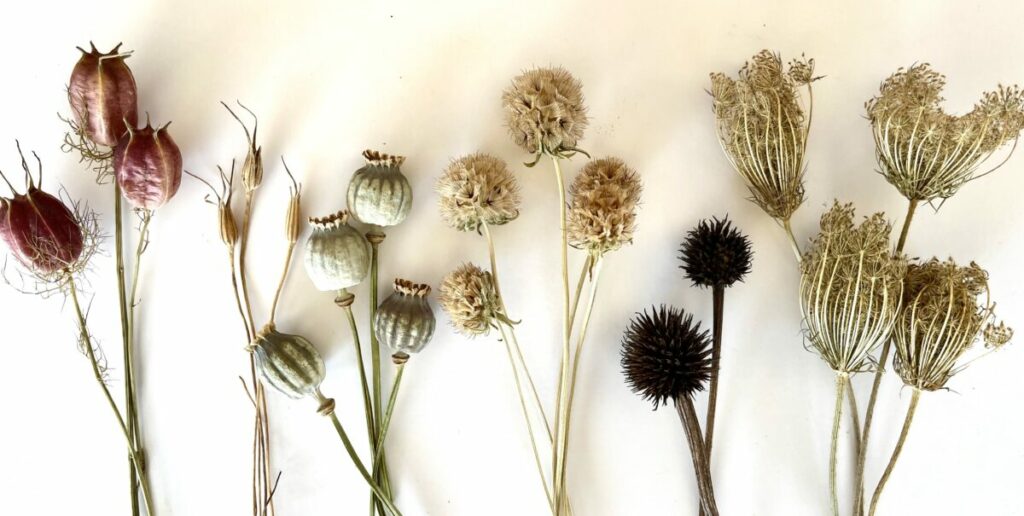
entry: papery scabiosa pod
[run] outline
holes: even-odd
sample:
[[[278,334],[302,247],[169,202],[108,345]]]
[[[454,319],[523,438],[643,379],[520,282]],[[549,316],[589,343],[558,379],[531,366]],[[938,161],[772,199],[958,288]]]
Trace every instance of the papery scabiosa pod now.
[[[331,291],[344,289],[359,284],[369,272],[370,262],[370,244],[362,234],[348,223],[349,212],[343,210],[321,218],[310,218],[309,223],[313,227],[313,231],[306,241],[305,267],[308,275],[318,290]]]
[[[394,226],[405,220],[411,208],[413,197],[412,189],[406,177],[401,173],[400,167],[406,158],[369,150],[362,152],[367,164],[355,173],[350,181],[347,194],[348,208],[357,219],[364,223],[383,227]]]
[[[549,68],[536,68],[525,72],[514,78],[511,85],[503,92],[502,99],[508,129],[515,143],[531,154],[537,155],[546,154],[561,156],[574,151],[588,124],[581,83],[563,67]]]
[[[500,305],[493,279],[490,273],[471,263],[466,263],[444,277],[440,287],[439,301],[444,311],[449,315],[452,325],[460,332],[469,336],[486,335],[495,324],[500,314]]]
[[[148,210],[158,209],[176,194],[181,182],[183,164],[181,152],[167,130],[169,123],[155,130],[148,122],[144,128],[137,129],[129,128],[127,133],[120,140],[114,150],[114,169],[117,181],[125,198],[136,208]]]
[[[634,231],[637,212],[642,186],[637,173],[618,158],[605,158],[589,161],[575,178],[569,190],[572,197],[566,227],[568,242],[574,247],[588,251],[593,257],[598,258],[631,242]]]
[[[77,123],[87,137],[96,144],[113,147],[130,126],[137,124],[137,90],[134,78],[125,60],[131,54],[119,52],[120,44],[108,53],[100,53],[91,43],[91,48],[88,52],[80,48],[82,55],[74,68],[69,81],[68,93],[69,101]]]
[[[248,350],[255,354],[257,366],[266,382],[284,394],[294,399],[316,395],[326,373],[324,361],[314,346],[302,336],[282,333],[277,331],[273,324],[268,324],[258,332]]]
[[[487,154],[477,153],[462,157],[453,161],[438,180],[435,188],[439,195],[439,205],[442,216],[450,226],[461,231],[479,231],[481,224],[496,225],[503,225],[518,217],[520,200],[519,185],[503,160]]]
[[[396,363],[404,363],[411,354],[420,352],[429,342],[432,337],[436,323],[433,311],[426,298],[431,289],[428,285],[415,283],[397,278],[394,282],[394,292],[379,305],[374,324],[374,330],[378,339],[389,347],[394,353],[393,358]]]
[[[0,237],[7,245],[16,259],[37,276],[48,277],[77,269],[86,247],[86,236],[81,222],[74,212],[58,198],[38,188],[28,169],[23,157],[22,163],[27,179],[27,192],[20,195],[9,182],[14,198],[0,198]]]

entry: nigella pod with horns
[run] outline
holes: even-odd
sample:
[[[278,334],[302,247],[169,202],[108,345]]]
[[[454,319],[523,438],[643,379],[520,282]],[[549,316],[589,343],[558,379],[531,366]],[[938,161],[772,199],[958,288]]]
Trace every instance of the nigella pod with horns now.
[[[305,245],[305,264],[306,272],[317,288],[322,291],[332,291],[344,289],[357,285],[366,277],[370,267],[370,244],[362,234],[349,224],[349,212],[344,210],[321,218],[310,218],[309,223],[314,228]]]
[[[154,129],[148,120],[145,127],[136,129],[130,127],[114,149],[114,170],[116,179],[125,198],[137,209],[152,210],[161,207],[176,194],[180,186],[183,166],[181,151],[167,130],[170,122],[161,127]]]
[[[410,184],[400,169],[405,160],[403,156],[391,155],[371,150],[365,150],[363,154],[366,164],[355,173],[350,181],[347,194],[348,208],[360,222],[383,227],[395,226],[404,221],[412,206],[413,194]]]
[[[133,127],[138,123],[137,102],[137,87],[132,73],[125,61],[132,53],[120,51],[120,43],[108,53],[99,52],[90,42],[90,52],[80,48],[82,55],[73,70],[69,81],[68,97],[77,125],[87,138],[96,144],[113,148],[129,127]]]
[[[436,322],[433,311],[427,299],[431,289],[428,285],[413,283],[407,280],[397,279],[394,282],[394,292],[380,304],[377,311],[373,329],[378,339],[389,347],[393,352],[393,358],[396,363],[401,363],[407,360],[410,354],[418,353],[429,343],[435,330]]]

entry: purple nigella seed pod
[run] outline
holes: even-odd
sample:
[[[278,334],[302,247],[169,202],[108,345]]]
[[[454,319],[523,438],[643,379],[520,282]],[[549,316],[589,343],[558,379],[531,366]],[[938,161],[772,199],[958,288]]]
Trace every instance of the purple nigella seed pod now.
[[[138,121],[137,108],[137,90],[135,80],[125,61],[129,54],[119,53],[120,44],[108,53],[101,53],[92,44],[89,52],[79,48],[83,54],[75,66],[69,81],[68,96],[76,121],[88,138],[96,144],[113,147],[130,126],[134,126]]]
[[[160,207],[176,194],[181,182],[182,172],[182,157],[179,149],[167,131],[167,125],[156,130],[148,122],[145,128],[131,129],[120,140],[114,150],[114,171],[125,198],[136,208],[152,210]]]
[[[56,197],[41,190],[31,183],[26,194],[15,194],[13,198],[0,198],[0,237],[7,245],[16,259],[34,272],[47,275],[63,269],[71,269],[83,252],[84,236],[78,220],[72,211]]]

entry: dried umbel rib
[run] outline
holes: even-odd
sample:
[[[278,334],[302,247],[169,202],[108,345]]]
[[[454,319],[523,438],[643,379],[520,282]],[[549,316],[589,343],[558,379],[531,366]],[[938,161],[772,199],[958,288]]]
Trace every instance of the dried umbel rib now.
[[[520,201],[519,186],[515,178],[504,161],[488,154],[476,153],[456,159],[451,163],[438,180],[435,188],[439,195],[439,204],[441,215],[449,226],[461,231],[477,231],[482,224],[495,225],[502,225],[518,218]]]
[[[618,158],[603,158],[588,162],[574,180],[569,190],[572,197],[567,222],[567,235],[570,245],[587,251],[596,258],[630,243],[635,229],[636,215],[642,188],[639,177],[635,171]]]
[[[136,209],[153,210],[162,206],[176,194],[180,186],[182,175],[182,154],[167,130],[169,123],[155,130],[147,120],[147,126],[138,129],[130,128],[118,143],[114,150],[114,172],[123,195]]]
[[[364,223],[385,227],[394,226],[404,221],[410,211],[413,199],[413,193],[407,178],[402,174],[400,167],[405,160],[403,156],[396,156],[366,149],[363,153],[366,162],[365,166],[356,171],[349,184],[347,196],[348,208],[357,219]]]
[[[787,221],[804,200],[803,179],[806,149],[811,119],[811,83],[819,78],[813,76],[814,59],[793,60],[786,71],[779,55],[764,49],[740,69],[736,80],[721,73],[711,73],[713,108],[717,123],[719,141],[729,161],[745,180],[752,195],[752,200],[770,216],[781,221]],[[801,101],[800,89],[806,87],[808,95],[806,110]]]
[[[316,397],[320,385],[324,379],[326,374],[324,361],[316,349],[305,337],[278,332],[271,323],[259,331],[248,349],[255,354],[257,366],[266,382],[284,394],[294,399],[310,396]]]
[[[331,291],[344,289],[359,284],[369,272],[371,253],[370,245],[364,235],[349,224],[349,213],[344,210],[321,218],[312,218],[308,221],[314,230],[305,243],[305,267],[308,275],[318,290]]]
[[[957,367],[957,361],[982,337],[990,347],[1000,347],[1008,342],[1013,332],[1003,324],[997,326],[992,323],[994,305],[990,302],[987,273],[973,262],[964,268],[951,260],[941,261],[934,258],[924,263],[909,266],[906,279],[905,305],[893,335],[896,352],[893,367],[905,384],[922,390],[931,391],[943,388],[951,377],[963,367]]]
[[[891,226],[880,212],[868,217],[859,225],[855,225],[853,206],[836,204],[821,217],[821,232],[812,242],[801,263],[800,302],[807,339],[810,345],[835,372],[847,374],[864,371],[870,367],[870,352],[889,338],[897,319],[903,296],[903,279],[906,269],[906,260],[901,256],[894,256],[889,241]]]
[[[434,313],[426,298],[431,289],[428,285],[413,283],[407,280],[397,279],[394,282],[394,292],[379,305],[374,322],[374,330],[377,338],[393,351],[396,362],[405,361],[409,355],[420,352],[431,340],[436,324]]]
[[[536,68],[523,73],[513,79],[512,84],[503,92],[502,101],[508,129],[515,143],[530,153],[538,156],[542,154],[562,156],[576,151],[588,123],[582,90],[582,84],[565,69],[557,68]]]
[[[137,92],[135,80],[125,61],[131,54],[120,52],[120,44],[108,53],[100,52],[90,43],[91,50],[78,49],[83,53],[73,70],[69,81],[68,96],[77,125],[93,143],[113,148],[129,127],[133,127],[138,123],[137,108]]]
[[[500,305],[494,283],[490,273],[471,263],[466,263],[444,277],[440,287],[439,301],[444,311],[448,314],[452,324],[459,332],[469,336],[486,335],[497,322],[496,320],[500,313]]]
[[[981,165],[1004,145],[1017,139],[1024,124],[1024,93],[1020,88],[999,86],[995,91],[986,92],[970,112],[959,116],[947,114],[941,107],[945,78],[925,63],[899,70],[883,82],[878,95],[866,103],[867,114],[871,122],[876,148],[877,160],[886,179],[909,200],[927,202],[951,197],[966,183],[986,173],[978,173]]]

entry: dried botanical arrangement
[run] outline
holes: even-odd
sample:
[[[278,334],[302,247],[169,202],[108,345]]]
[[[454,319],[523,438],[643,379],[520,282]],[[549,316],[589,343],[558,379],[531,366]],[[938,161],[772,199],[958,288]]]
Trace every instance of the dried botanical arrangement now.
[[[561,352],[553,418],[549,418],[514,332],[517,322],[507,310],[500,286],[492,227],[509,223],[519,215],[519,188],[505,161],[486,154],[473,154],[452,161],[437,183],[442,216],[449,225],[460,231],[476,231],[486,238],[491,270],[485,271],[473,264],[465,264],[448,275],[441,285],[441,303],[457,330],[470,336],[485,335],[496,328],[505,344],[538,471],[551,512],[559,516],[573,513],[566,483],[572,409],[579,366],[598,291],[599,277],[607,254],[631,242],[642,188],[637,173],[618,158],[593,159],[586,163],[567,189],[561,163],[580,153],[589,156],[577,147],[588,123],[581,83],[563,68],[534,68],[514,78],[501,97],[507,125],[514,142],[535,158],[525,166],[533,167],[546,158],[551,160],[559,202],[562,313]],[[574,293],[570,288],[569,247],[586,252]],[[550,451],[550,462],[547,467],[542,456]],[[579,317],[581,299],[586,299]]]
[[[732,166],[744,177],[756,203],[785,227],[800,266],[800,301],[808,348],[818,353],[836,374],[836,403],[833,424],[830,469],[831,513],[839,515],[836,470],[837,443],[844,399],[849,398],[856,445],[854,515],[864,514],[864,472],[879,389],[894,342],[897,349],[892,366],[913,392],[901,437],[873,497],[869,514],[874,514],[880,496],[902,449],[921,391],[941,389],[952,374],[964,366],[956,362],[978,338],[995,350],[1008,342],[1012,333],[1004,324],[994,325],[986,273],[974,264],[965,268],[950,262],[908,260],[903,254],[911,222],[920,203],[927,203],[937,210],[966,183],[988,174],[1008,162],[1024,124],[1024,95],[1018,87],[1003,87],[984,94],[971,111],[959,116],[947,114],[941,106],[945,78],[923,63],[900,70],[883,82],[879,94],[865,104],[874,135],[879,172],[909,201],[899,238],[892,244],[890,224],[881,212],[855,224],[853,206],[836,204],[821,217],[821,231],[803,253],[789,223],[794,211],[803,201],[804,156],[810,124],[810,84],[814,81],[812,60],[795,60],[784,73],[780,56],[764,50],[740,70],[738,80],[712,73],[712,93],[720,140]],[[862,429],[850,380],[861,372],[874,372],[874,381]],[[986,171],[981,167],[1013,142],[1005,157]],[[808,86],[807,113],[797,100],[797,88]]]
[[[146,477],[145,447],[140,422],[140,404],[137,386],[135,355],[139,348],[136,310],[140,293],[140,269],[143,255],[150,241],[150,224],[157,210],[176,194],[182,178],[182,154],[168,131],[169,123],[157,128],[152,127],[148,114],[145,127],[138,127],[138,94],[135,80],[126,62],[132,52],[122,52],[119,45],[106,54],[91,46],[89,51],[79,48],[82,55],[72,70],[67,91],[72,115],[63,119],[69,126],[62,149],[75,154],[95,172],[98,184],[113,184],[114,243],[123,359],[124,388],[125,392],[123,426],[128,441],[132,515],[140,514],[144,504],[149,515],[154,513]],[[128,262],[125,249],[130,244],[124,226],[126,200],[138,221],[134,253]],[[93,362],[97,363],[94,346],[86,328],[84,315],[80,319],[84,349],[88,351]],[[61,287],[75,299],[79,294],[69,274]]]

